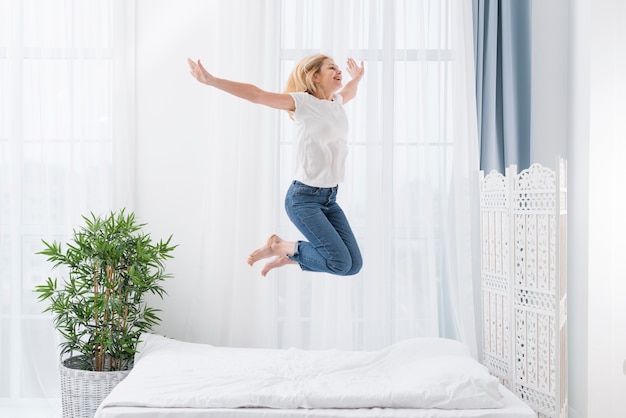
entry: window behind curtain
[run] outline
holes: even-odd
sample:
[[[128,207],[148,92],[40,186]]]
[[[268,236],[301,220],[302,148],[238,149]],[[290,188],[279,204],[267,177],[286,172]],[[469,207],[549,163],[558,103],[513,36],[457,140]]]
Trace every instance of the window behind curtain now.
[[[50,275],[59,276],[63,272],[51,271],[51,264],[35,253],[43,249],[41,239],[65,241],[80,221],[82,214],[105,212],[112,209],[114,172],[113,109],[113,1],[94,1],[0,0],[0,356],[3,365],[0,375],[0,398],[41,398],[55,396],[58,389],[56,366],[57,343],[49,316],[41,314],[45,306],[37,302],[33,289]]]
[[[363,0],[332,2],[282,0],[281,8],[281,80],[285,80],[297,61],[305,55],[321,52],[331,56],[344,72],[344,84],[351,79],[345,69],[345,60],[349,57],[365,61],[365,76],[360,84],[356,99],[346,105],[350,126],[346,182],[340,185],[339,200],[348,216],[364,254],[365,266],[360,275],[347,281],[351,295],[352,346],[361,348],[417,336],[436,336],[440,334],[440,300],[441,280],[444,273],[443,224],[447,214],[453,148],[451,98],[451,69],[450,12],[448,2]],[[279,321],[293,322],[294,311],[298,314],[304,343],[315,333],[310,324],[313,314],[308,302],[315,294],[315,281],[309,281],[299,289],[302,305],[296,309],[288,306],[294,298],[292,283],[279,288]],[[279,180],[282,199],[294,169],[293,164],[296,146],[292,122],[285,117],[281,119],[280,168]],[[289,229],[290,222],[282,210],[278,221],[279,229]]]

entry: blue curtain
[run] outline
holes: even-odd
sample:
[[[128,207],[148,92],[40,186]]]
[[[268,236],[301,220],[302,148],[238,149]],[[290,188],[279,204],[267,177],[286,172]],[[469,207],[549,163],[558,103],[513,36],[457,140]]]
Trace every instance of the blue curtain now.
[[[531,147],[530,126],[531,86],[531,0],[473,0],[474,37],[476,73],[476,87],[479,143],[480,149],[480,167],[487,173],[494,169],[503,173],[505,168],[512,164],[516,164],[519,171],[530,166]]]

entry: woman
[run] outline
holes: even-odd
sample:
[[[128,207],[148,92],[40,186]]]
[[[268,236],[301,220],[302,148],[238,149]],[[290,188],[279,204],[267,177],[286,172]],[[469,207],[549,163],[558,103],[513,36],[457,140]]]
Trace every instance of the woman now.
[[[249,265],[266,258],[275,257],[262,268],[263,277],[272,269],[289,264],[297,264],[305,271],[325,272],[343,276],[353,275],[359,272],[362,266],[362,259],[358,245],[344,212],[336,202],[338,185],[344,177],[347,142],[348,122],[343,106],[355,97],[358,85],[364,73],[363,62],[359,66],[351,57],[347,62],[347,70],[352,79],[342,88],[342,72],[330,57],[319,54],[304,58],[296,66],[290,75],[284,93],[277,93],[265,91],[253,85],[218,78],[209,73],[199,61],[188,60],[192,76],[203,83],[252,102],[287,111],[296,124],[298,140],[296,171],[293,181],[286,195],[285,206],[288,216],[308,241],[286,241],[274,234],[270,236],[264,246],[252,252],[247,259]]]

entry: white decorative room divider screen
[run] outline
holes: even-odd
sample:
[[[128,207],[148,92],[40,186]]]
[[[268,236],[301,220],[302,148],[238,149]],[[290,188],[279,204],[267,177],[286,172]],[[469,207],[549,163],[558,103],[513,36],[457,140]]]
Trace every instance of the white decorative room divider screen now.
[[[492,170],[486,177],[482,171],[480,177],[481,237],[481,272],[483,304],[483,362],[500,381],[533,408],[540,417],[562,418],[568,415],[567,358],[567,227],[567,204],[566,161],[559,159],[555,171],[536,164],[517,174],[516,166],[509,167],[504,175]]]

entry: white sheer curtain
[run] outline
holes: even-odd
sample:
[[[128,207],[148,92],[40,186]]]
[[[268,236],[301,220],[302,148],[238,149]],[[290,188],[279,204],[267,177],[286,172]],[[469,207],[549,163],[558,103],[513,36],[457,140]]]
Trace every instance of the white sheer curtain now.
[[[0,359],[0,401],[57,397],[56,342],[49,321],[33,297],[32,288],[49,274],[49,265],[36,253],[41,239],[65,239],[87,211],[102,212],[124,206],[135,210],[158,237],[172,233],[179,247],[168,269],[176,277],[166,284],[168,296],[158,303],[163,321],[159,333],[190,341],[246,346],[374,349],[408,337],[441,335],[457,338],[476,348],[472,277],[472,177],[478,166],[474,100],[471,6],[462,0],[225,0],[173,2],[169,0],[108,0],[92,1],[0,0]],[[185,57],[199,58],[218,76],[254,83],[269,90],[281,90],[293,63],[306,54],[319,51],[329,54],[343,67],[348,56],[365,61],[366,73],[355,101],[347,105],[351,126],[347,179],[340,187],[339,198],[359,239],[366,264],[359,275],[343,278],[304,272],[290,265],[260,278],[261,265],[250,268],[245,262],[248,253],[274,232],[296,240],[300,236],[287,220],[282,203],[291,175],[294,148],[292,126],[286,114],[239,100],[200,85],[187,74]]]
[[[203,86],[189,89],[186,120],[201,119],[202,128],[192,134],[196,141],[207,144],[204,156],[185,157],[179,164],[196,176],[199,195],[179,205],[199,218],[200,244],[180,251],[174,266],[178,278],[163,306],[164,312],[176,312],[177,319],[167,316],[161,331],[171,336],[226,345],[320,348],[375,349],[409,337],[442,336],[457,338],[477,350],[474,302],[473,265],[473,187],[478,166],[474,94],[471,4],[461,0],[344,0],[255,1],[233,0],[207,10],[195,24],[192,57],[201,59],[216,76],[251,82],[269,90],[280,90],[295,62],[306,54],[321,52],[331,55],[343,69],[348,56],[365,62],[366,73],[356,99],[346,106],[351,126],[347,179],[340,187],[339,198],[353,226],[364,256],[364,269],[355,277],[342,277],[302,272],[293,265],[272,271],[265,279],[260,276],[262,262],[250,269],[245,263],[246,255],[274,232],[289,239],[302,238],[284,214],[283,199],[293,172],[293,125],[285,113],[256,106]],[[186,207],[193,202],[197,209]]]
[[[343,65],[349,55],[365,62],[366,74],[356,101],[347,105],[351,124],[351,145],[347,180],[340,187],[340,197],[361,244],[365,262],[363,271],[355,279],[306,274],[302,280],[293,280],[293,272],[278,272],[279,316],[279,335],[283,345],[302,345],[314,347],[377,348],[402,339],[418,336],[446,336],[461,339],[474,347],[476,340],[473,320],[472,265],[469,224],[471,173],[476,170],[475,141],[474,108],[468,100],[473,89],[471,50],[471,17],[461,1],[409,1],[282,2],[283,34],[281,46],[284,78],[297,58],[312,50],[327,52]],[[283,155],[288,156],[293,148],[291,128],[287,119],[281,135]],[[290,158],[280,160],[280,185],[287,185],[292,168]],[[287,235],[295,235],[285,216],[280,216],[279,225]]]
[[[31,406],[35,398],[55,398],[59,396],[57,341],[49,316],[40,314],[45,307],[37,302],[33,289],[48,277],[51,267],[44,257],[35,254],[42,249],[41,239],[64,241],[81,220],[80,216],[89,212],[102,213],[124,206],[132,208],[131,193],[133,177],[129,162],[133,160],[133,124],[132,53],[132,45],[134,1],[108,0],[94,1],[0,0],[0,359],[0,405],[23,402]]]

